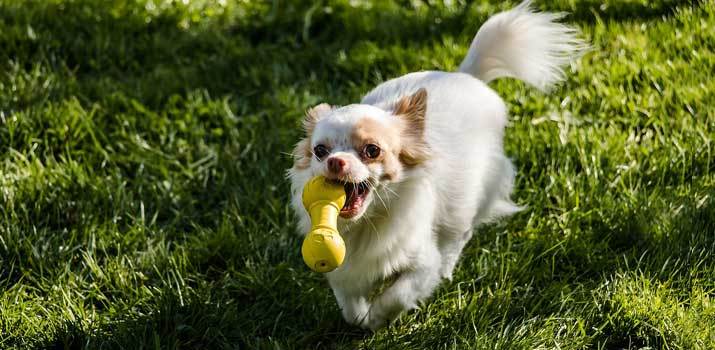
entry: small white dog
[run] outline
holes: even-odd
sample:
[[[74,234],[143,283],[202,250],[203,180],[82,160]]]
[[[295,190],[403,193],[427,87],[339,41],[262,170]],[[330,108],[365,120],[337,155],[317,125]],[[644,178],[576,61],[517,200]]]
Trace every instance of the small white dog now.
[[[340,213],[339,228],[348,249],[343,265],[326,275],[347,322],[374,329],[380,328],[404,311],[417,307],[418,303],[429,297],[442,278],[450,279],[461,252],[476,226],[514,213],[521,209],[510,200],[515,173],[512,164],[503,151],[503,138],[507,117],[507,109],[502,99],[485,84],[499,77],[514,77],[545,91],[564,76],[561,67],[580,54],[585,46],[573,28],[557,23],[560,14],[533,12],[526,1],[512,10],[492,16],[478,31],[457,73],[433,71],[412,73],[383,83],[367,94],[360,103],[337,108],[323,103],[309,110],[304,125],[306,136],[294,149],[294,166],[288,171],[292,186],[292,204],[299,218],[301,230],[308,233],[310,218],[300,202],[303,185],[313,176],[322,175],[345,184],[348,200]]]

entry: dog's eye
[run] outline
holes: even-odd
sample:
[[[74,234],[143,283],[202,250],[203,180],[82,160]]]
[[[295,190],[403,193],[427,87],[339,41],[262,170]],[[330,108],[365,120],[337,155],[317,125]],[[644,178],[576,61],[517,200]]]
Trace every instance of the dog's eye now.
[[[364,154],[367,158],[371,158],[372,159],[377,158],[380,154],[381,150],[377,145],[371,144],[369,144],[365,146],[364,150]]]
[[[330,152],[327,147],[321,144],[314,147],[313,151],[315,155],[318,160],[321,160],[327,156]]]

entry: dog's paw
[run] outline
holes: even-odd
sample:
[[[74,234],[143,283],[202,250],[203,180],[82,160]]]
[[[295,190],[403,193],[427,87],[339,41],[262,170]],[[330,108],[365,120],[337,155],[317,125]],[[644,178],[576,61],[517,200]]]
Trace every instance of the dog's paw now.
[[[362,328],[369,329],[374,332],[386,326],[389,322],[389,318],[379,314],[372,312],[370,312],[360,325]]]
[[[453,275],[451,270],[445,271],[444,270],[440,272],[440,276],[444,279],[450,282],[453,280]]]
[[[342,315],[346,322],[352,325],[357,326],[364,328],[367,328],[366,324],[367,324],[369,317],[368,310],[367,306],[363,308],[353,309],[347,310],[343,309]]]
[[[418,308],[418,305],[412,303],[408,305],[394,303],[386,305],[381,303],[374,303],[370,309],[364,323],[360,326],[375,331],[387,326],[404,312],[409,310]]]
[[[361,315],[353,318],[347,319],[345,321],[351,325],[359,327],[365,329],[371,329],[369,325],[370,323],[368,315]]]

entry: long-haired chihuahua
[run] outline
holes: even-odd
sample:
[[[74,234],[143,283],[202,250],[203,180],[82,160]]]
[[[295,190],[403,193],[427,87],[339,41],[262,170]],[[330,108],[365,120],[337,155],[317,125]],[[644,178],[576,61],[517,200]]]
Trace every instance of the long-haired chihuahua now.
[[[513,76],[545,92],[564,77],[563,67],[578,56],[586,46],[575,29],[557,22],[562,14],[534,12],[527,1],[513,9],[493,16],[480,28],[457,72],[428,71],[412,73],[382,83],[367,94],[360,103],[341,107],[321,104],[309,110],[304,122],[305,136],[294,149],[294,165],[288,172],[292,187],[292,203],[303,232],[309,232],[310,218],[300,202],[303,185],[313,176],[322,175],[344,184],[348,199],[340,212],[339,227],[347,247],[344,264],[326,275],[346,322],[375,330],[387,324],[402,312],[413,308],[430,296],[442,279],[450,279],[463,248],[477,226],[514,213],[522,209],[510,199],[516,171],[503,149],[503,138],[508,116],[505,103],[486,83],[498,78]]]

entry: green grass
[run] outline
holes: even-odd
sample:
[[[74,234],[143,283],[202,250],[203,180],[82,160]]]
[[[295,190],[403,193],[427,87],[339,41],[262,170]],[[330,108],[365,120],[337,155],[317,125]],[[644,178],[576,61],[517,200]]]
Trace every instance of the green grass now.
[[[511,108],[505,148],[519,169],[514,199],[529,208],[500,224],[481,228],[466,249],[452,283],[445,283],[422,309],[402,316],[393,326],[373,334],[345,325],[324,278],[304,268],[299,252],[300,242],[287,202],[289,188],[283,174],[292,161],[286,154],[300,136],[299,123],[306,107],[325,101],[339,105],[354,102],[380,81],[416,70],[455,70],[477,28],[490,15],[515,5],[464,1],[275,1],[271,2],[134,0],[0,0],[0,348],[252,348],[275,349],[352,348],[615,349],[622,348],[715,349],[715,6],[712,2],[563,0],[536,4],[540,9],[571,12],[566,21],[580,27],[593,47],[555,93],[546,96],[513,79],[492,84]]]

